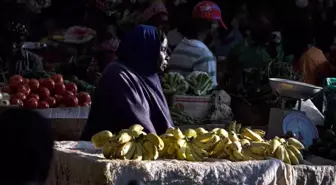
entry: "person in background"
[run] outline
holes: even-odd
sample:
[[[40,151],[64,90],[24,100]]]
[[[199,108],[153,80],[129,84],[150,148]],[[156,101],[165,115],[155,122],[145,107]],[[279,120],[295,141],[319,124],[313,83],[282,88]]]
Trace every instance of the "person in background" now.
[[[144,127],[146,132],[162,134],[168,128],[173,126],[167,103],[162,90],[158,72],[163,70],[167,65],[167,40],[165,36],[161,31],[154,27],[145,25],[138,25],[126,34],[119,47],[117,52],[118,58],[117,62],[109,64],[104,71],[100,79],[93,98],[92,104],[87,123],[82,134],[82,140],[90,140],[93,135],[103,130],[109,130],[114,133],[129,127],[135,123],[140,124]]]
[[[153,1],[139,16],[139,22],[143,24],[154,26],[161,30],[168,33],[169,27],[168,12],[163,2],[159,1]]]
[[[169,67],[169,71],[179,72],[184,75],[189,73],[193,71],[203,71],[208,73],[212,77],[213,86],[217,86],[216,70],[216,58],[206,45],[211,43],[213,34],[216,32],[218,27],[220,26],[227,29],[226,25],[222,22],[221,12],[220,8],[214,3],[209,1],[202,1],[195,6],[193,10],[192,17],[190,24],[183,34],[185,37],[175,48],[171,55]]]
[[[0,174],[0,184],[9,185],[43,185],[47,179],[49,172],[49,170],[53,155],[53,143],[54,145],[50,120],[43,117],[33,110],[19,109],[11,109],[2,113],[0,117],[0,137],[4,151],[0,152],[1,159],[6,159],[1,164],[2,171]]]

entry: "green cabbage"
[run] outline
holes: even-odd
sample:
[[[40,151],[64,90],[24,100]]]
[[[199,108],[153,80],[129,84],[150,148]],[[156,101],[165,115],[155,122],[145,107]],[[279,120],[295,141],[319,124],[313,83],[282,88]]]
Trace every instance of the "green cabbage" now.
[[[165,74],[163,78],[162,79],[162,84],[164,92],[165,93],[171,95],[171,94],[180,95],[184,95],[188,90],[189,86],[187,82],[184,77],[180,74],[176,72],[170,72],[166,74]]]
[[[194,71],[188,75],[186,79],[189,84],[189,87],[191,91],[194,95],[201,96],[203,96],[208,95],[212,88],[213,87],[211,78],[206,72],[198,71]]]

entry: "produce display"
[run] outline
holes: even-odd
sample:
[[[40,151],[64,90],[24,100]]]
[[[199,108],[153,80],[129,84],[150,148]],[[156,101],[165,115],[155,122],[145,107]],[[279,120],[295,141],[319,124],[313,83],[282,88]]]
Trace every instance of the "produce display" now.
[[[300,150],[304,149],[303,143],[292,137],[287,139],[276,137],[270,140],[264,139],[265,132],[261,130],[255,130],[247,128],[240,128],[240,124],[234,122],[229,125],[228,129],[218,128],[208,131],[203,128],[191,129],[187,129],[183,132],[178,128],[170,128],[163,134],[160,137],[155,134],[147,134],[143,131],[143,127],[137,124],[127,129],[121,131],[115,135],[108,131],[103,131],[98,133],[92,137],[92,142],[95,147],[101,148],[104,156],[109,159],[124,159],[147,160],[154,160],[159,158],[185,160],[190,161],[202,161],[208,158],[225,159],[235,161],[262,160],[272,158],[278,159],[288,164],[300,164],[303,159]]]
[[[21,106],[32,109],[40,109],[60,107],[90,106],[91,102],[91,96],[86,92],[78,92],[77,85],[72,82],[65,82],[62,75],[58,74],[54,74],[49,78],[43,78],[39,79],[31,78],[30,79],[17,75],[10,77],[8,85],[1,88],[1,93],[8,93],[10,96],[10,105],[16,105]]]
[[[185,79],[181,74],[175,72],[171,72],[166,74],[165,75],[162,79],[162,83],[163,89],[166,94],[184,95],[186,94],[198,96],[202,96],[209,95],[209,94],[212,89],[212,81],[209,75],[205,72],[197,71],[193,71],[195,72],[191,72]]]
[[[310,153],[311,153],[314,155],[333,160],[336,160],[336,135],[334,131],[330,129],[328,130],[326,130],[322,135],[321,133],[321,138],[313,140],[313,146],[312,144],[309,148]]]

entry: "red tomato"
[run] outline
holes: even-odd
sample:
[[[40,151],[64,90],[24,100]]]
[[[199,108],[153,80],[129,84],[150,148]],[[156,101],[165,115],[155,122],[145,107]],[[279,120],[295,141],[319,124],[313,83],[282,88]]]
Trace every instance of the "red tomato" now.
[[[38,100],[37,99],[32,97],[32,98],[27,99],[24,104],[25,107],[28,108],[33,109],[37,109],[38,107]]]
[[[90,103],[86,102],[82,103],[81,102],[80,106],[85,107],[89,107],[90,105]]]
[[[59,82],[55,84],[55,94],[63,94],[66,90],[66,88],[64,84],[65,83]]]
[[[42,86],[43,83],[45,79],[42,78],[38,80],[40,85]]]
[[[1,92],[11,94],[11,88],[9,86],[5,86],[1,88]]]
[[[63,98],[65,99],[63,100],[65,105],[68,107],[74,107],[78,106],[78,98],[76,96],[72,95],[69,95]]]
[[[56,74],[52,76],[51,79],[53,79],[55,83],[59,83],[59,82],[63,83],[63,76],[60,74]]]
[[[44,87],[40,87],[39,90],[39,94],[42,99],[44,99],[50,96],[50,90],[49,92],[48,88]]]
[[[29,86],[32,91],[34,91],[38,90],[38,89],[40,85],[39,81],[35,79],[31,79],[29,83]]]
[[[56,99],[53,97],[48,97],[44,100],[49,104],[50,107],[55,107],[56,105]]]
[[[17,87],[17,91],[15,92],[21,92],[27,95],[28,95],[28,90],[26,86],[24,85],[19,85],[21,86]],[[30,91],[30,90],[29,89],[29,91]]]
[[[35,98],[37,100],[41,99],[40,98],[38,94],[35,94],[33,93],[29,95],[27,99]]]
[[[45,79],[43,80],[41,85],[49,89],[49,90],[53,90],[55,88],[55,84],[54,80],[53,80],[49,78],[47,79]]]
[[[72,91],[73,93],[77,93],[77,85],[75,83],[71,82],[69,83],[68,83],[64,86],[66,86],[66,90],[68,91]]]
[[[18,87],[18,86],[23,84],[24,83],[24,79],[19,75],[15,75],[11,77],[10,76],[9,83],[9,84],[11,88],[14,87],[12,88]]]
[[[89,94],[86,92],[79,92],[77,96],[80,104],[83,103],[90,103],[91,102],[91,98]]]
[[[31,89],[30,89],[29,85],[26,84],[24,85],[26,89],[26,95],[29,95],[31,93]]]
[[[11,102],[11,105],[16,105],[23,106],[23,101],[21,99],[17,98],[12,98],[10,102]]]
[[[64,97],[66,97],[70,95],[74,95],[75,94],[71,91],[66,91],[61,95]]]
[[[19,92],[11,96],[11,99],[18,99],[25,100],[26,98],[26,94],[22,93],[23,92]]]
[[[38,109],[45,109],[49,108],[49,104],[45,101],[39,101],[38,104]]]
[[[58,104],[62,104],[63,97],[60,95],[55,95],[54,97],[55,97],[57,105]]]
[[[29,84],[30,80],[26,78],[24,78],[24,84]]]

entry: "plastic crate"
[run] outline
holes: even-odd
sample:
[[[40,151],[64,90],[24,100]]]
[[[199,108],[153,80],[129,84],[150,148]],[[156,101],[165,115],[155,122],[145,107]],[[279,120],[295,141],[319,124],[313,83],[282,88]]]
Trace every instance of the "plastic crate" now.
[[[325,117],[325,125],[328,129],[329,128],[333,126],[335,129],[336,125],[336,78],[327,78],[325,83],[324,92],[324,105],[325,109],[324,113]]]

